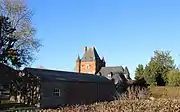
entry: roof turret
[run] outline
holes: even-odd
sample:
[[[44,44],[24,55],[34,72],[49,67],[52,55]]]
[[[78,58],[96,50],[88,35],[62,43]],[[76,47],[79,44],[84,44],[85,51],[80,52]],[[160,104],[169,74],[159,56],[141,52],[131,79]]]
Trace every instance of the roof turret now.
[[[76,60],[77,61],[81,61],[79,54]]]

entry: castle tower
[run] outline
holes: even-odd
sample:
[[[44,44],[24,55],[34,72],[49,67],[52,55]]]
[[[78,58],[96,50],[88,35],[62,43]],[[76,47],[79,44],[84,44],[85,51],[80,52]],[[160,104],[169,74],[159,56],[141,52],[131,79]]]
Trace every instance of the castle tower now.
[[[82,58],[79,57],[79,55],[76,61],[76,72],[83,73],[95,74],[98,73],[101,68],[101,67],[105,67],[105,62],[104,58],[100,59],[100,58],[95,48],[96,47],[89,47],[91,48],[85,47],[84,48],[84,53]]]
[[[80,72],[78,73],[82,72],[80,71],[81,67],[80,64],[81,66],[81,60],[79,54],[78,57],[76,61],[76,72]]]

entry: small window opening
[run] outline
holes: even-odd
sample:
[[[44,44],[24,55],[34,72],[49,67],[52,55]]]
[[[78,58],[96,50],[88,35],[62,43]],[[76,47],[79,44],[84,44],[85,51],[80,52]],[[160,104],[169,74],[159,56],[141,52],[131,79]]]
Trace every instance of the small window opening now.
[[[91,65],[86,65],[86,69],[89,70],[90,66]]]
[[[61,92],[59,88],[55,88],[54,91],[54,96],[61,96]]]

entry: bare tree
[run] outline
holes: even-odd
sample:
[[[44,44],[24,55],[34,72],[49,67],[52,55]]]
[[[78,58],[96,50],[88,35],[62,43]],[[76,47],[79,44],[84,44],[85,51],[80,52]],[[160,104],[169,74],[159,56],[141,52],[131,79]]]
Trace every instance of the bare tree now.
[[[17,30],[13,33],[14,37],[17,41],[15,45],[13,46],[14,48],[19,50],[22,51],[21,54],[21,61],[24,65],[28,65],[35,59],[34,57],[34,53],[38,51],[41,45],[38,39],[35,38],[35,34],[36,30],[35,29],[32,25],[32,18],[33,14],[31,10],[27,7],[25,0],[0,0],[0,16],[8,17],[10,19],[12,27],[16,29]]]

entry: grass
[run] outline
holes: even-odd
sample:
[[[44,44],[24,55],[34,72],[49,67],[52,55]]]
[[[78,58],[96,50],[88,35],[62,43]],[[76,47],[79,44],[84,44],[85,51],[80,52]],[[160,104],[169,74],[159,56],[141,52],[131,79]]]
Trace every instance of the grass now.
[[[180,87],[167,87],[169,86],[165,87],[161,86],[163,87],[150,87],[151,96],[152,96],[156,98],[174,98],[172,99],[180,98]]]

